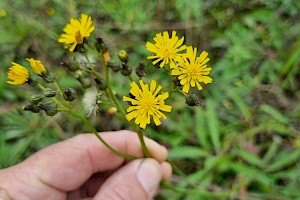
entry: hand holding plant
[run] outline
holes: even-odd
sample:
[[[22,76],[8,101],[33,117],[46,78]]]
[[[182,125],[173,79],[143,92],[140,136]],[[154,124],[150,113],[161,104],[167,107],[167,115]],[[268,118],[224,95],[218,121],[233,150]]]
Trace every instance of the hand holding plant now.
[[[30,97],[30,101],[28,105],[24,106],[24,110],[36,113],[43,111],[49,116],[53,116],[60,112],[64,112],[78,119],[98,138],[100,142],[115,154],[122,157],[127,160],[133,160],[138,157],[127,152],[121,151],[112,146],[96,129],[89,120],[89,117],[94,116],[101,106],[108,106],[116,111],[115,116],[120,118],[130,124],[132,128],[137,133],[144,156],[152,158],[153,156],[149,148],[146,144],[144,135],[147,127],[153,123],[157,126],[162,125],[162,120],[167,120],[168,113],[172,111],[172,94],[178,93],[184,96],[188,106],[195,106],[199,105],[198,94],[192,93],[193,89],[200,91],[203,89],[202,84],[212,83],[212,78],[208,77],[212,68],[206,67],[209,60],[208,53],[204,51],[198,55],[197,48],[184,45],[184,37],[179,38],[175,30],[170,34],[166,31],[157,34],[154,38],[154,43],[146,42],[146,48],[151,54],[147,58],[151,60],[153,65],[163,71],[168,79],[167,86],[162,86],[160,80],[146,79],[148,75],[144,64],[142,61],[135,70],[137,77],[132,76],[132,69],[129,63],[129,56],[126,51],[122,50],[118,53],[119,63],[111,60],[110,51],[101,37],[92,38],[91,35],[95,29],[93,25],[91,16],[82,13],[80,19],[71,19],[69,24],[66,25],[58,41],[65,45],[72,57],[72,61],[66,61],[63,64],[75,77],[81,84],[84,93],[82,97],[78,93],[74,88],[61,88],[57,81],[58,77],[44,66],[41,61],[34,58],[26,58],[34,74],[25,67],[13,62],[8,74],[9,81],[6,82],[13,85],[19,85],[27,83],[33,88],[37,88],[41,91]],[[119,91],[115,91],[113,86],[114,74],[120,71],[123,76],[128,77],[128,85],[130,85],[130,90],[120,99]],[[82,98],[83,107],[86,111],[86,115],[82,115],[77,112],[78,107],[74,106],[73,102]],[[79,57],[83,58],[85,64],[79,63]]]

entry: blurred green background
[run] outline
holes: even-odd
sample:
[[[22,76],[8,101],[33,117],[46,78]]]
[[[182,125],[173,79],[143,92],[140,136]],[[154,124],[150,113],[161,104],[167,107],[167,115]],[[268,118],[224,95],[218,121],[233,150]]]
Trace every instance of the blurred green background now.
[[[210,76],[215,80],[198,94],[201,99],[201,107],[186,107],[184,98],[179,95],[172,96],[173,111],[160,127],[151,127],[146,130],[147,135],[170,148],[169,158],[185,175],[175,172],[170,182],[184,189],[174,191],[163,187],[157,199],[258,199],[300,199],[300,66],[300,2],[296,0],[208,0],[155,0],[151,1],[135,0],[39,0],[17,1],[1,0],[0,5],[0,58],[1,62],[0,85],[0,168],[5,168],[21,161],[34,152],[50,144],[86,131],[78,121],[62,114],[51,117],[21,111],[33,92],[29,86],[12,86],[7,84],[6,72],[12,61],[26,65],[25,58],[33,57],[41,60],[47,68],[56,73],[62,86],[79,88],[80,84],[59,64],[68,57],[62,45],[57,42],[57,38],[71,17],[78,18],[82,12],[91,15],[96,29],[94,35],[103,37],[110,50],[113,60],[117,60],[116,55],[121,48],[128,51],[133,69],[142,60],[146,63],[147,71],[159,80],[162,76],[146,58],[149,54],[145,48],[145,43],[152,40],[156,33],[166,30],[177,30],[179,36],[185,36],[185,43],[209,52],[211,60],[209,66],[213,68]],[[93,121],[99,131],[129,128],[127,124],[112,117],[103,110]],[[129,91],[128,81],[117,73],[114,88],[123,95]]]

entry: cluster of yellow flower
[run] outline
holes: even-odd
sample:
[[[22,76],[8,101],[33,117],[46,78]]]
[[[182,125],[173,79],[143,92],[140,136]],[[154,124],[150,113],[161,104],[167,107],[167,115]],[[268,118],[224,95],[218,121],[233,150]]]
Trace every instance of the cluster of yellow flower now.
[[[6,82],[13,85],[20,85],[30,81],[30,74],[28,70],[26,68],[19,64],[14,62],[12,62],[12,67],[10,67],[8,74],[8,78],[11,80]],[[32,58],[28,59],[29,58],[25,59],[29,62],[32,69],[35,73],[42,76],[46,71],[45,67],[44,66],[41,62],[40,60],[36,60]]]
[[[191,85],[193,87],[197,86],[198,90],[202,90],[202,86],[199,84],[202,82],[206,84],[212,82],[212,78],[208,77],[209,74],[212,68],[208,68],[206,65],[209,60],[208,53],[204,51],[197,58],[197,49],[190,46],[183,45],[184,37],[180,39],[176,35],[176,31],[173,31],[171,37],[169,35],[167,31],[162,33],[158,33],[154,39],[155,44],[147,42],[146,46],[147,50],[156,54],[147,57],[148,59],[152,59],[154,65],[158,64],[161,68],[168,64],[169,64],[171,71],[171,75],[177,76],[180,81],[180,83],[183,87],[182,92],[188,93]],[[185,51],[184,53],[179,53]]]
[[[183,45],[184,41],[184,37],[179,39],[174,30],[171,35],[166,31],[155,35],[154,39],[155,43],[146,42],[146,49],[154,54],[146,58],[153,60],[153,65],[157,65],[162,68],[169,67],[170,71],[170,76],[175,76],[182,87],[182,92],[189,93],[191,87],[197,87],[198,90],[202,90],[201,83],[207,84],[212,82],[212,78],[208,77],[211,70],[206,65],[209,60],[208,53],[204,51],[197,57],[197,49],[190,46]],[[131,81],[130,97],[124,96],[122,101],[129,102],[131,106],[127,109],[126,119],[129,120],[135,119],[135,123],[144,129],[150,123],[151,117],[156,125],[161,125],[161,118],[166,119],[167,117],[160,111],[171,112],[172,107],[165,104],[165,100],[170,96],[168,92],[161,93],[162,86],[157,84],[156,80],[152,80],[150,84],[145,83],[140,79],[138,83]],[[70,19],[70,23],[66,25],[58,41],[66,45],[67,49],[71,52],[78,51],[78,49],[84,45],[85,41],[95,29],[93,25],[91,17],[83,13],[80,19]],[[13,66],[9,69],[8,76],[9,79],[8,83],[14,85],[19,85],[30,81],[30,73],[25,67],[13,62]],[[28,60],[33,71],[37,74],[43,77],[47,72],[41,61],[31,58],[26,60]],[[109,58],[106,52],[101,52],[107,68]],[[122,52],[118,57],[123,61],[127,62],[126,53]],[[107,95],[114,95],[109,90]],[[118,103],[114,102],[119,111]],[[95,75],[99,74],[92,70]],[[127,70],[126,73],[132,72]],[[106,83],[109,84],[108,79]]]

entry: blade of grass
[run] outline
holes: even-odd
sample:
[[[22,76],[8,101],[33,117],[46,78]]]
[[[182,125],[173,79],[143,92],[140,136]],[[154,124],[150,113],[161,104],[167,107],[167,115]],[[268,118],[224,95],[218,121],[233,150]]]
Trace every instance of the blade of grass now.
[[[246,121],[250,121],[249,120],[251,116],[251,114],[248,106],[247,105],[240,96],[236,93],[232,91],[230,94],[231,97],[234,102],[235,102],[237,106],[240,110]]]
[[[210,149],[210,145],[208,139],[208,132],[206,124],[205,113],[203,109],[198,107],[195,112],[195,132],[198,139],[199,144],[201,144],[204,149],[208,150]]]
[[[274,160],[273,164],[266,170],[269,172],[271,172],[275,171],[280,170],[290,165],[292,165],[296,163],[300,158],[300,149],[298,149],[293,151],[289,150],[285,150],[280,153]]]
[[[207,109],[206,111],[207,121],[209,133],[210,138],[216,152],[219,152],[221,148],[220,136],[219,127],[219,120],[216,113],[215,106],[215,101],[212,99],[208,99],[207,102]]]
[[[281,113],[277,110],[269,105],[265,104],[264,104],[260,106],[260,110],[261,110],[266,113],[279,122],[286,124],[290,121],[289,120],[285,115]]]
[[[239,149],[238,152],[239,157],[243,159],[245,161],[251,165],[258,166],[258,167],[261,166],[262,162],[260,158],[255,154],[251,152],[244,149]]]
[[[280,136],[275,136],[274,135],[273,140],[267,151],[264,156],[262,161],[264,166],[265,165],[268,164],[275,155],[276,157],[276,154],[279,149],[280,143],[281,145],[282,140]]]
[[[182,159],[187,158],[194,159],[202,157],[208,157],[209,155],[210,154],[206,151],[197,147],[185,146],[181,146],[183,147],[176,147],[170,150],[168,154],[170,160],[178,159]]]

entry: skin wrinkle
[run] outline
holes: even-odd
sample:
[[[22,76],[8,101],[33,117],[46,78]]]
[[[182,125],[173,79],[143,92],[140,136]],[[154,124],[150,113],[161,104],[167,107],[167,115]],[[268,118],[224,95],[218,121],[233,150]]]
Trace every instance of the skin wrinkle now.
[[[23,188],[23,190],[19,191],[21,190],[17,191],[23,196],[26,197],[30,196],[30,193],[39,193],[40,191],[38,188],[38,184],[41,183],[31,172],[35,172],[35,170],[31,170],[35,167],[34,165],[30,166],[26,166],[29,164],[25,162],[15,168],[15,166],[13,169],[11,174],[13,175],[12,179],[17,181],[18,184],[24,185],[24,187],[20,187],[18,188]],[[53,189],[51,188],[53,187],[46,185],[45,186],[49,187],[49,189]],[[40,184],[44,187],[44,183]],[[26,189],[27,187],[28,189],[27,191]],[[38,166],[37,169],[39,169]],[[32,182],[35,181],[37,182]]]
[[[34,155],[29,158],[33,160],[33,161],[26,163],[28,162],[24,162],[27,164],[31,164],[31,166],[28,166],[27,169],[31,169],[31,173],[33,173],[37,174],[33,180],[35,179],[37,180],[43,185],[51,189],[53,189],[62,194],[64,194],[64,191],[54,185],[49,183],[48,181],[44,180],[44,177],[39,175],[44,173],[43,172],[39,172],[38,173],[39,169],[43,169],[43,165],[41,164],[45,163],[43,161],[44,159],[42,158],[47,157],[43,154],[47,154],[50,155],[54,153],[50,151],[44,151],[42,155],[38,154],[32,154]],[[32,163],[35,163],[36,167],[37,170],[34,169]],[[57,149],[52,149],[50,150],[54,151]],[[39,164],[40,164],[40,166],[36,166]],[[26,167],[25,168],[26,170]]]
[[[37,175],[43,173],[38,171],[42,169],[38,165],[39,162],[36,161],[41,160],[42,160],[40,155],[34,154],[32,158],[35,162],[26,162],[22,163],[21,169],[17,168],[14,168],[17,170],[13,170],[13,175],[17,176],[16,175],[16,172],[21,172],[20,177],[24,176],[25,175],[32,175],[24,178],[23,177],[24,181],[21,180],[23,179],[18,179],[25,187],[23,188],[28,188],[29,185],[29,189],[30,193],[37,193],[42,194],[43,197],[44,195],[44,198],[48,197],[48,199],[51,194],[58,194],[61,196],[65,196],[64,191],[61,190],[48,183],[47,182],[42,180],[41,176]],[[42,193],[44,192],[41,193],[41,190],[46,191],[48,191],[48,194]],[[22,194],[27,197],[31,196],[24,193]],[[36,181],[36,184],[33,184],[34,183],[28,181]],[[30,170],[27,173],[26,170]],[[31,185],[28,184],[31,183]],[[33,192],[36,191],[38,192]]]
[[[13,200],[13,199],[10,195],[8,191],[4,188],[1,188],[0,186],[0,200]]]
[[[96,172],[95,168],[95,164],[93,160],[91,151],[92,151],[90,147],[86,150],[85,154],[87,155],[88,161],[89,162],[92,169],[91,169],[94,174]]]

